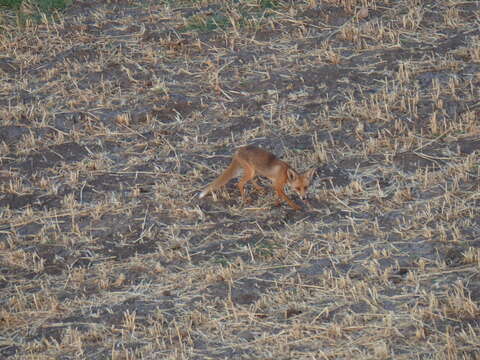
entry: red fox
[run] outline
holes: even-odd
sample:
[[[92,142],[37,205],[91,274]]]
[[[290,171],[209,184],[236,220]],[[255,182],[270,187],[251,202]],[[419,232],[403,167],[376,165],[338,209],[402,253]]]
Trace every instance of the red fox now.
[[[239,148],[234,155],[230,164],[225,171],[199,194],[199,198],[202,198],[211,192],[223,186],[243,171],[243,176],[238,183],[238,187],[240,191],[243,201],[247,202],[245,195],[244,186],[249,180],[257,190],[262,191],[264,188],[257,183],[255,177],[258,175],[266,177],[272,181],[272,185],[276,192],[279,198],[276,202],[277,206],[283,200],[287,202],[293,209],[298,210],[302,208],[296,204],[285,194],[284,188],[287,183],[299,196],[304,201],[307,189],[315,170],[313,168],[301,174],[298,173],[286,163],[278,159],[271,153],[262,149],[250,145]]]

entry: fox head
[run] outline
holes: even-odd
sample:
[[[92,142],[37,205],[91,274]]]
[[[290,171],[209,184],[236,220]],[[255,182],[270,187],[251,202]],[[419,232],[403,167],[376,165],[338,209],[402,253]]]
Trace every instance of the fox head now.
[[[303,200],[305,199],[308,187],[309,187],[312,177],[316,169],[312,168],[303,173],[300,174],[295,171],[296,170],[290,169],[287,170],[287,180],[289,185],[299,196]]]

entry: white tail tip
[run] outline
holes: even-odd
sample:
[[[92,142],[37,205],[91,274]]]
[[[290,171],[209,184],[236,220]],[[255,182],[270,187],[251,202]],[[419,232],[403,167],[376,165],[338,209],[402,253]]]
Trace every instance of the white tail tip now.
[[[198,194],[199,199],[201,199],[207,195],[208,194],[208,190],[202,190],[204,191],[200,192],[199,196]]]

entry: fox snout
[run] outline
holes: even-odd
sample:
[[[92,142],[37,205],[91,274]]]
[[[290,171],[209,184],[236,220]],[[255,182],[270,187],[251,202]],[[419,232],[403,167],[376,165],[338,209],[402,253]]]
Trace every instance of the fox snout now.
[[[304,190],[296,190],[296,192],[300,198],[301,200],[305,200],[306,198],[306,189],[302,189]]]

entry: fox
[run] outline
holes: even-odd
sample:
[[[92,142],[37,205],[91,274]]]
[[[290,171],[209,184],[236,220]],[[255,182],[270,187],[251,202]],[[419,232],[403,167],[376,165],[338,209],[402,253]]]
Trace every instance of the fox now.
[[[299,173],[284,161],[280,160],[273,154],[267,151],[252,145],[248,145],[240,148],[234,154],[230,164],[224,172],[204,189],[199,195],[200,199],[227,184],[233,178],[238,176],[243,172],[243,176],[239,181],[237,185],[244,203],[250,202],[246,199],[244,187],[250,180],[256,190],[263,192],[264,188],[258,184],[255,178],[259,175],[270,179],[278,197],[276,201],[276,206],[280,205],[282,200],[289,204],[295,210],[299,210],[302,208],[295,203],[284,192],[285,185],[289,185],[299,196],[303,200],[305,200],[307,191],[314,173],[316,169],[312,168],[303,173]]]

